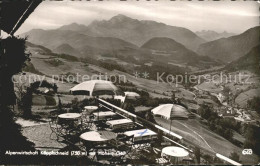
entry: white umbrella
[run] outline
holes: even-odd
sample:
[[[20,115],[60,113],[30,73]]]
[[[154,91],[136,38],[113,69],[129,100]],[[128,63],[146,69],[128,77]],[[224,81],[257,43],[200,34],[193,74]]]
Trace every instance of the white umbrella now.
[[[91,81],[86,81],[79,84],[70,89],[70,92],[74,95],[86,95],[91,96],[108,95],[119,95],[124,93],[112,83],[112,82],[104,80],[89,80]],[[98,110],[98,114],[100,114],[99,113],[99,109]],[[98,115],[98,120],[99,118],[99,116],[100,115]]]
[[[188,117],[188,113],[187,109],[182,106],[175,104],[163,104],[151,110],[151,112],[155,115],[159,115],[167,119],[187,119]]]
[[[171,126],[173,118],[174,119],[188,119],[188,114],[187,116],[188,112],[187,109],[182,106],[175,104],[163,104],[159,106],[151,110],[151,111],[154,115],[158,115],[161,116],[166,119],[170,119],[171,121],[170,128],[170,132],[171,130]]]
[[[141,97],[140,96],[138,93],[134,92],[124,92],[125,94],[126,99],[130,99],[134,100]]]
[[[86,81],[79,84],[70,89],[70,92],[74,95],[86,95],[91,96],[108,95],[115,95],[122,94],[122,93],[119,88],[115,86],[112,82],[103,80],[89,80],[91,81]]]

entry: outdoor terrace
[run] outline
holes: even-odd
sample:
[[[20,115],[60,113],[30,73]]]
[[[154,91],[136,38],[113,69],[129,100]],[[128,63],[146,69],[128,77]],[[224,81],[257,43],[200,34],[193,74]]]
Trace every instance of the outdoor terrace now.
[[[95,162],[107,164],[141,163],[144,161],[153,164],[195,164],[196,160],[193,148],[194,147],[185,145],[190,145],[183,137],[156,124],[154,124],[136,115],[114,105],[102,99],[96,98],[96,106],[86,106],[84,110],[80,113],[52,114],[50,124],[51,131],[50,138],[54,141],[62,143],[76,151],[84,152],[85,157]],[[229,164],[240,165],[240,164],[220,154],[214,154],[210,153],[220,159]],[[175,150],[180,148],[184,151],[179,154],[179,150]]]

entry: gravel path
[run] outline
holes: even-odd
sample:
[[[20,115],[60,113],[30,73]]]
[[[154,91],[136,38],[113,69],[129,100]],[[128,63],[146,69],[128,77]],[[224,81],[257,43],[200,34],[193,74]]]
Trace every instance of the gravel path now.
[[[52,133],[52,139],[50,137],[51,131],[49,124],[40,124],[42,125],[37,125],[26,127],[23,128],[22,132],[24,136],[28,138],[31,142],[35,143],[35,148],[41,150],[41,149],[48,150],[56,150],[64,148],[67,145],[57,142],[55,139],[56,138],[54,133],[53,135]],[[53,138],[55,140],[52,140]]]

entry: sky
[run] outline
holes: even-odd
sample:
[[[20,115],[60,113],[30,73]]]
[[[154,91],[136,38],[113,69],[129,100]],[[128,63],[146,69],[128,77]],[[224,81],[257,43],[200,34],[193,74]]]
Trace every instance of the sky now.
[[[122,1],[116,0],[94,1],[96,0],[88,1],[73,1],[66,0],[62,1],[43,1],[35,10],[15,34],[20,34],[26,32],[32,29],[56,29],[63,25],[75,23],[87,25],[96,20],[107,20],[116,15],[121,14],[140,20],[152,20],[170,25],[187,28],[194,32],[202,30],[213,30],[219,32],[225,31],[235,33],[241,33],[250,28],[259,25],[259,9],[260,3],[252,1],[220,1],[216,2],[212,1],[172,1],[166,0],[152,1],[134,0]]]

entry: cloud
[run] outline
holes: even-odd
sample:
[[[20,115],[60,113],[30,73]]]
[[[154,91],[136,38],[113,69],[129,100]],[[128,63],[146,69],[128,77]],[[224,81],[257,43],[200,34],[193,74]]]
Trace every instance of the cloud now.
[[[87,25],[96,20],[106,20],[118,14],[123,14],[136,19],[145,20],[152,20],[175,26],[184,27],[194,31],[205,29],[220,31],[227,31],[239,33],[251,27],[259,25],[259,10],[258,12],[259,5],[257,2],[239,1],[233,2],[221,1],[217,2],[197,1],[186,2],[180,1],[71,1],[65,0],[67,1],[44,1],[26,21],[19,30],[17,34],[27,31],[34,28],[49,29],[57,28],[63,25],[69,24],[74,22]]]

